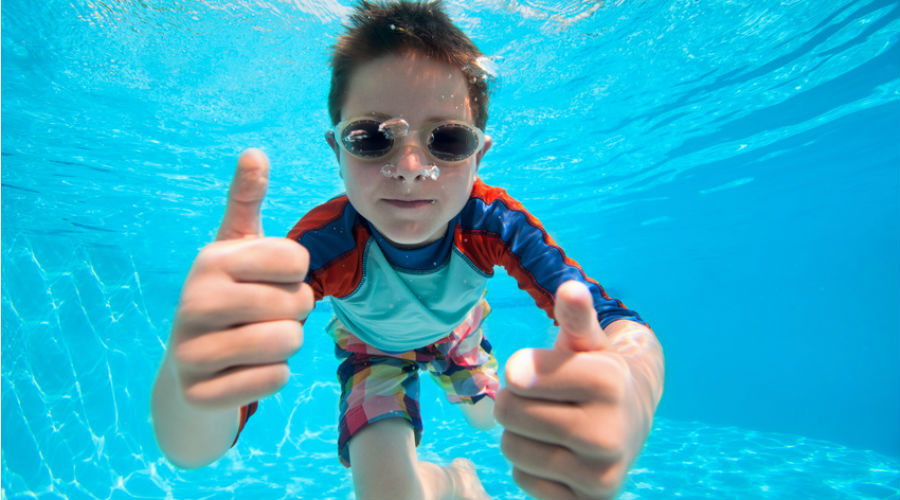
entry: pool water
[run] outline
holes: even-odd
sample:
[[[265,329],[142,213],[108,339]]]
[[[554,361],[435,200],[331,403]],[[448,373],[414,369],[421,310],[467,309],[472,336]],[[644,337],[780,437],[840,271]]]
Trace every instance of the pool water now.
[[[885,0],[761,1],[648,0],[644,1],[477,0],[445,2],[452,17],[496,63],[499,73],[486,132],[495,139],[480,175],[522,201],[593,278],[650,322],[667,352],[666,390],[651,435],[621,494],[621,499],[900,499],[900,3]],[[283,391],[263,401],[234,449],[212,466],[191,472],[174,468],[161,456],[153,438],[148,409],[149,390],[166,341],[180,287],[196,251],[214,237],[237,153],[247,146],[261,147],[272,159],[272,182],[263,208],[265,233],[283,235],[305,211],[342,190],[326,141],[327,52],[348,10],[349,1],[302,0],[269,2],[6,0],[2,10],[2,498],[352,498],[350,475],[336,460],[337,364],[323,329],[331,314],[324,304],[309,317],[303,349],[290,361],[292,380]],[[458,455],[472,458],[494,498],[524,498],[499,451],[499,430],[476,436],[428,381],[422,394],[425,429],[420,457],[445,463]],[[487,290],[494,311],[485,329],[501,361],[523,346],[551,346],[556,330],[501,270]]]

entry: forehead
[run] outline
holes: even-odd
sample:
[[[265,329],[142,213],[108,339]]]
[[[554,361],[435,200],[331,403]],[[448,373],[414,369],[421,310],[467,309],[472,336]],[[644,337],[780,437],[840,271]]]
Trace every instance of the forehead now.
[[[385,55],[357,68],[351,78],[342,112],[342,119],[365,115],[381,115],[404,118],[411,122],[417,122],[435,119],[452,119],[472,121],[472,114],[465,77],[460,69],[416,53]]]

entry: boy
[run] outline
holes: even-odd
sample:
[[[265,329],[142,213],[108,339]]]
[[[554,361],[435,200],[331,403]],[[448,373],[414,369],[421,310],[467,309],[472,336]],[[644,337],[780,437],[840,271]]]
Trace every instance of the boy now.
[[[247,150],[239,159],[218,241],[201,250],[185,282],[167,352],[154,387],[152,409],[157,440],[168,458],[182,467],[201,467],[227,452],[260,399],[279,390],[289,378],[286,360],[301,347],[302,321],[320,298],[331,297],[336,316],[328,327],[341,362],[338,373],[342,385],[339,457],[351,470],[359,498],[487,498],[471,462],[459,458],[446,467],[417,460],[415,449],[422,432],[417,399],[417,371],[428,370],[476,429],[490,429],[496,419],[505,427],[501,449],[514,466],[514,480],[536,498],[612,498],[644,442],[662,390],[663,356],[655,337],[638,316],[610,297],[555,245],[536,220],[502,190],[485,185],[475,175],[492,139],[482,133],[487,119],[487,79],[479,67],[480,52],[443,12],[439,3],[360,4],[335,49],[329,109],[334,127],[325,136],[338,162],[347,193],[312,209],[285,238],[261,238],[259,207],[268,182],[268,160],[259,150]],[[500,390],[495,360],[479,326],[489,310],[482,294],[494,265],[504,266],[561,327],[554,350],[520,350],[507,363],[507,388]]]

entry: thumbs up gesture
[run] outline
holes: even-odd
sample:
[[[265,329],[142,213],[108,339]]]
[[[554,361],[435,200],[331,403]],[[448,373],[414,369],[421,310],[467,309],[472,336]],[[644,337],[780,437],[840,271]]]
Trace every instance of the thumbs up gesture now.
[[[555,317],[560,327],[553,349],[523,349],[511,356],[506,365],[506,387],[498,393],[495,405],[495,417],[505,427],[500,448],[513,465],[513,479],[529,495],[542,499],[612,499],[621,487],[627,471],[646,439],[662,386],[662,351],[652,332],[642,325],[625,320],[615,321],[604,330],[600,326],[589,289],[578,281],[568,281],[559,287],[556,294]]]
[[[304,281],[308,269],[309,255],[301,245],[285,238],[264,238],[261,229],[260,207],[268,185],[269,161],[260,150],[249,149],[240,156],[234,178],[230,186],[224,219],[218,231],[217,240],[200,251],[185,281],[174,321],[167,354],[178,386],[185,402],[197,408],[212,410],[232,409],[276,392],[287,382],[289,371],[285,361],[301,347],[303,338],[301,322],[313,307],[313,292]]]

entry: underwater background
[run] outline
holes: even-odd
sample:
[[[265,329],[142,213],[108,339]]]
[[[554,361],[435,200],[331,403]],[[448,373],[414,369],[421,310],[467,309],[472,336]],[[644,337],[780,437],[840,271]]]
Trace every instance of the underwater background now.
[[[487,131],[495,141],[479,173],[523,202],[585,271],[650,323],[666,350],[666,388],[652,432],[620,499],[900,499],[900,2],[880,0],[785,0],[507,1],[446,1],[447,11],[498,66]],[[262,147],[273,164],[263,215],[266,235],[283,235],[304,212],[343,190],[323,135],[327,128],[328,52],[351,5],[347,0],[200,1],[5,0],[2,4],[2,491],[2,498],[352,498],[351,478],[335,457],[338,388],[331,342],[322,331],[331,311],[322,303],[307,322],[304,348],[290,361],[292,380],[278,395],[265,399],[231,452],[210,467],[188,472],[171,467],[157,449],[148,417],[149,391],[166,342],[181,284],[197,251],[214,237],[237,156],[246,146]],[[425,429],[420,456],[445,463],[466,455],[478,464],[488,492],[497,498],[524,498],[499,450],[500,429],[476,438],[429,381],[422,394]],[[520,347],[552,345],[556,329],[500,269],[487,294],[494,311],[485,329],[501,362]]]

